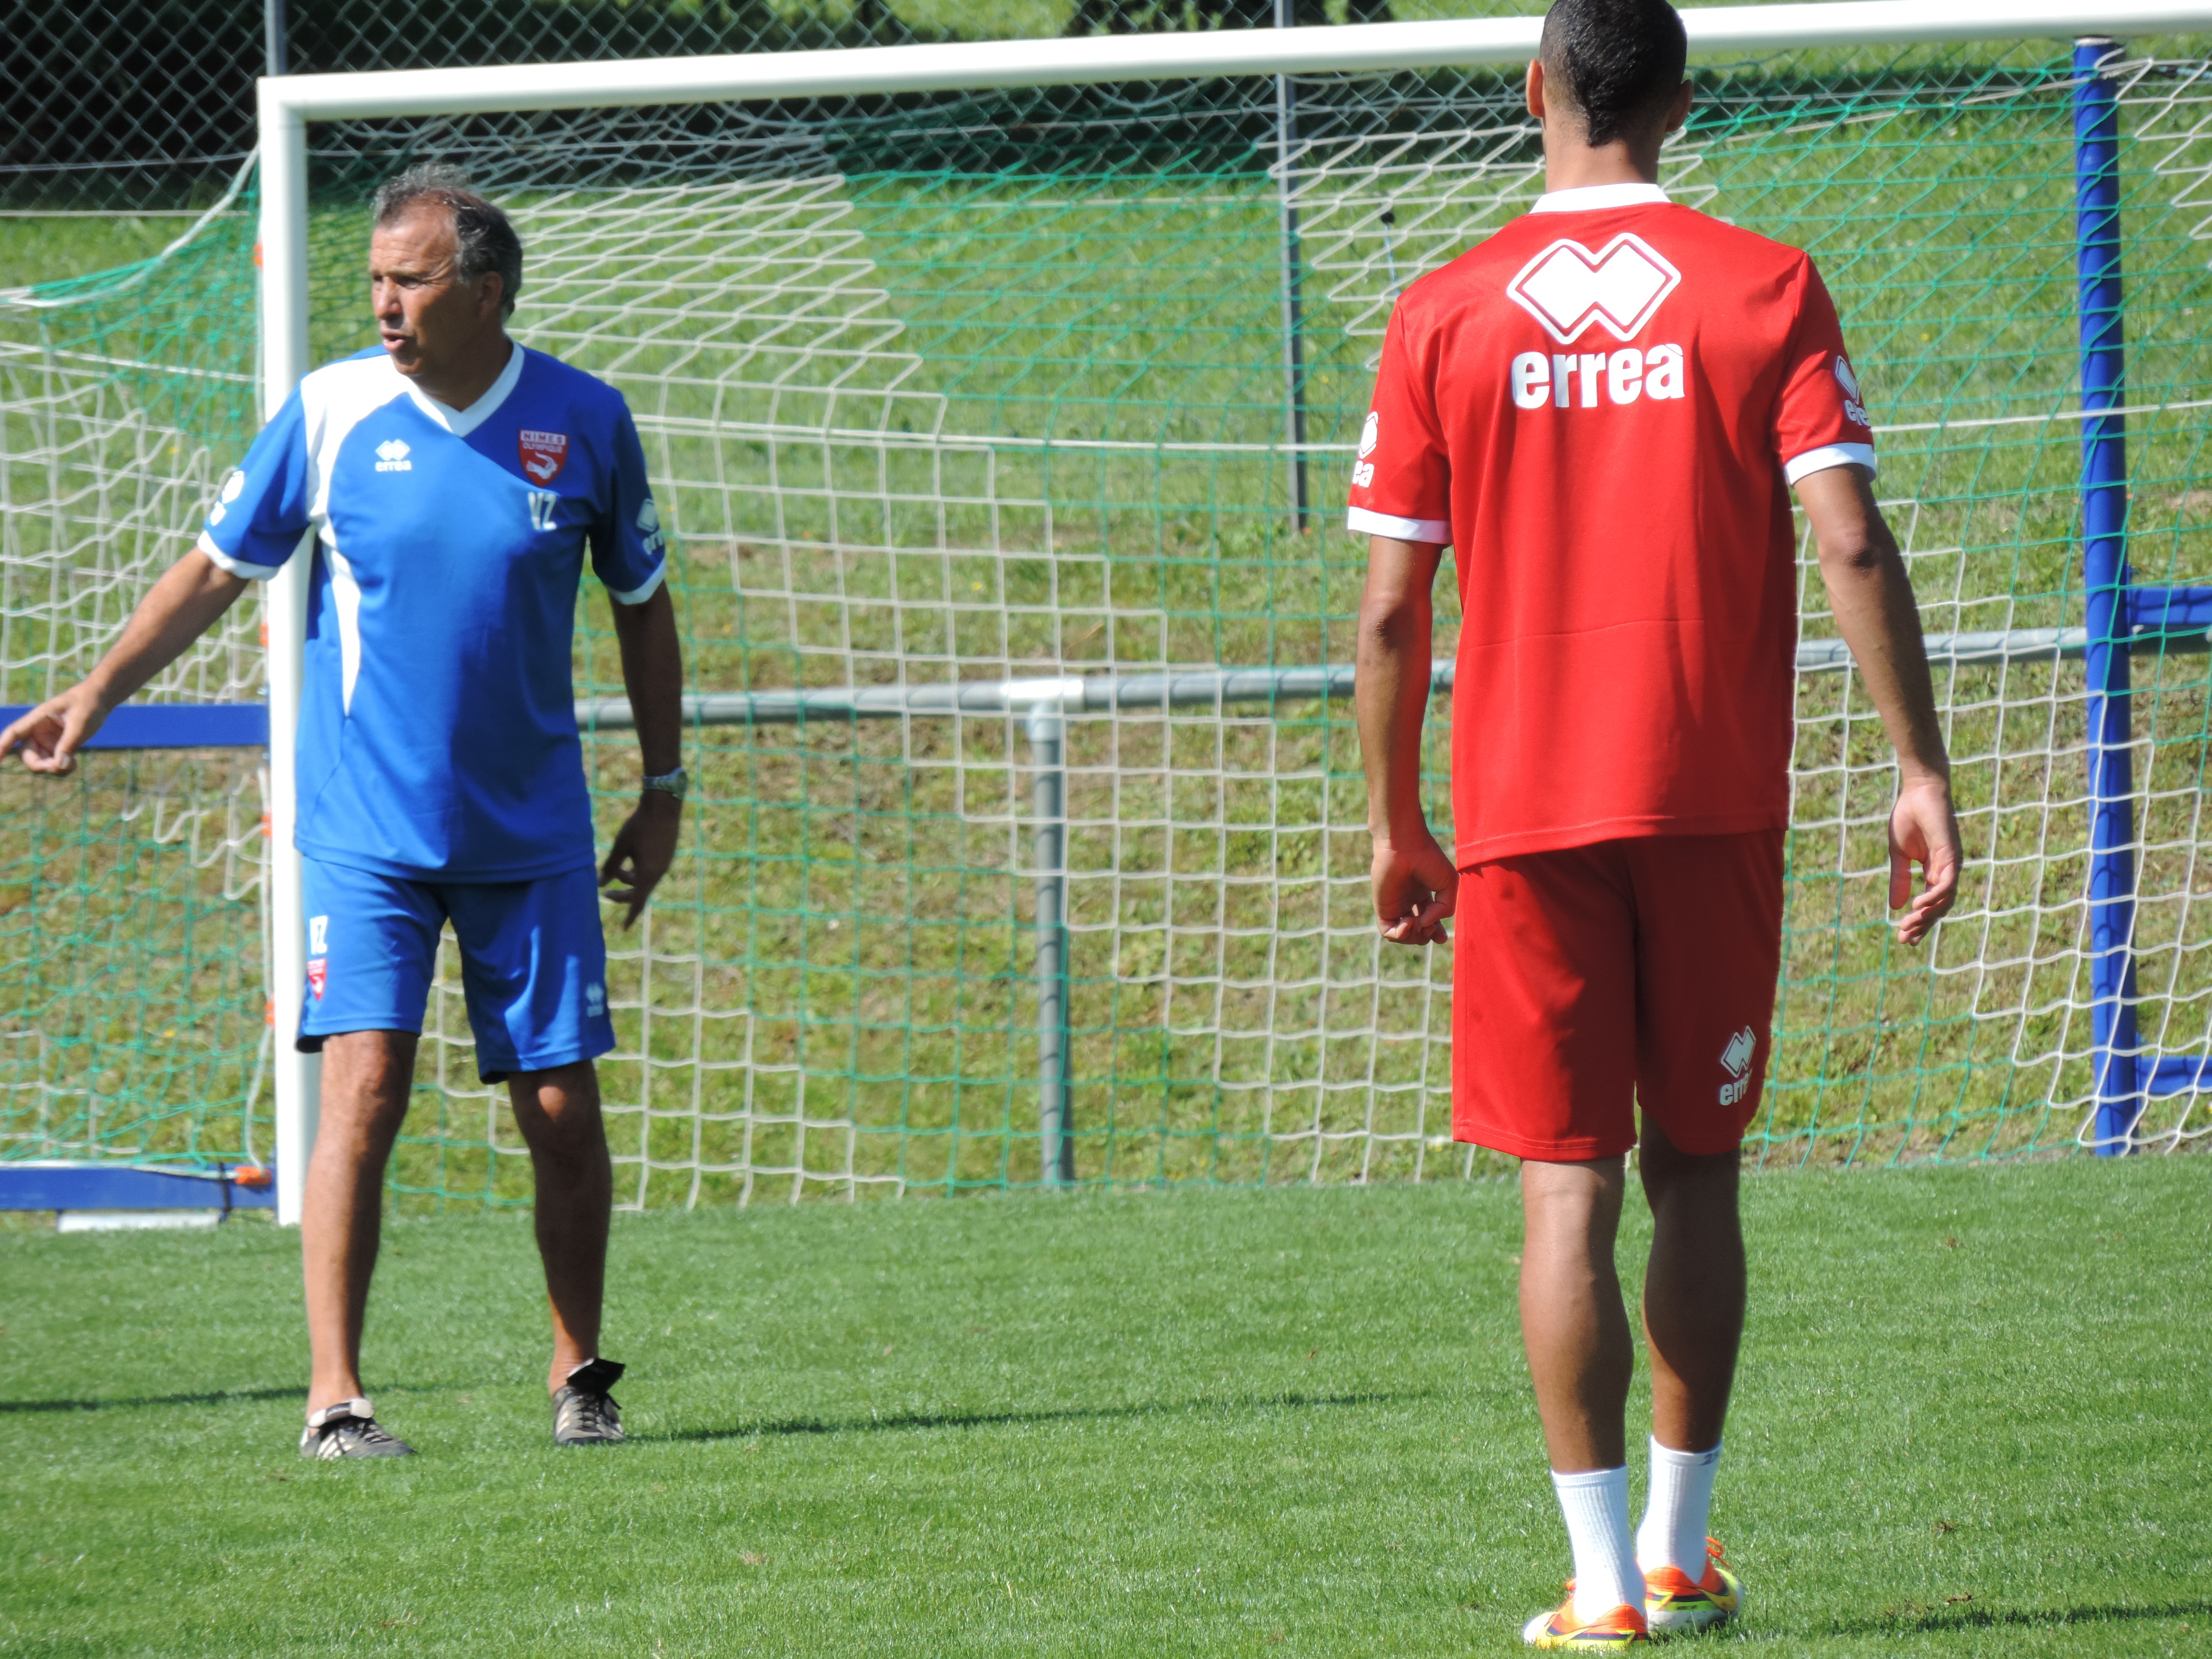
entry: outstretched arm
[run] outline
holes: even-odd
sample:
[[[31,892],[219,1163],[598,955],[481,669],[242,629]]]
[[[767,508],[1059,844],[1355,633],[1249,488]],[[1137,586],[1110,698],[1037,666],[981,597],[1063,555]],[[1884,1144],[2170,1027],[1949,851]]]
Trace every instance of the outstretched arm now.
[[[1421,737],[1430,692],[1432,616],[1431,593],[1442,550],[1438,545],[1373,537],[1357,635],[1355,705],[1367,786],[1370,829],[1373,840],[1372,892],[1384,939],[1407,945],[1440,943],[1446,938],[1442,924],[1454,911],[1457,873],[1449,857],[1437,843],[1426,823],[1420,791]]]
[[[26,768],[36,772],[61,776],[74,769],[76,751],[99,730],[109,714],[181,654],[225,613],[249,583],[224,571],[196,548],[184,555],[159,579],[129,619],[119,639],[84,680],[27,712],[0,733],[0,757],[20,749]]]
[[[1907,910],[1897,925],[1899,940],[1910,945],[1924,938],[1955,901],[1962,862],[1960,836],[1951,798],[1949,763],[1937,714],[1917,606],[1905,563],[1861,470],[1841,465],[1809,474],[1796,486],[1817,543],[1821,573],[1837,623],[1898,757],[1901,783],[1890,822],[1891,869],[1888,905]],[[1925,874],[1919,895],[1911,891],[1911,866],[1917,862]]]
[[[613,603],[612,611],[625,687],[631,706],[646,775],[660,775],[676,770],[681,763],[683,672],[680,644],[672,599],[665,584],[637,605]],[[633,926],[672,864],[680,830],[682,804],[675,795],[660,791],[646,791],[614,841],[600,873],[601,885],[611,887],[606,896],[626,907],[624,927]]]

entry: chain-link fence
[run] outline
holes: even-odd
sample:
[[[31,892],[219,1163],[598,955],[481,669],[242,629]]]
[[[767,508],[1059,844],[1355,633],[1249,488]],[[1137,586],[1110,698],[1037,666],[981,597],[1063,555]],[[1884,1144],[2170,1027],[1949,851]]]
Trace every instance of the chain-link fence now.
[[[272,58],[294,73],[766,51],[949,40],[1384,20],[1392,15],[1389,0],[408,0],[372,8],[326,0],[25,0],[0,35],[0,83],[9,89],[0,116],[0,210],[18,220],[66,216],[167,216],[196,211],[218,198],[253,143],[253,82]],[[129,254],[112,237],[47,237],[19,224],[0,285],[82,273],[96,246]],[[1510,3],[1445,7],[1455,12],[1523,9]]]

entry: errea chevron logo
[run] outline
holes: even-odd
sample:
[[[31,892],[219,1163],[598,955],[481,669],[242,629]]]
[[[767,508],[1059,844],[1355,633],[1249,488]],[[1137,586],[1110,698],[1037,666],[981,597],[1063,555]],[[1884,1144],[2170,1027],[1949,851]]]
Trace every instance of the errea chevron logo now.
[[[1753,1080],[1748,1074],[1756,1050],[1756,1034],[1748,1024],[1732,1034],[1718,1060],[1728,1079],[1718,1089],[1718,1103],[1724,1107],[1737,1105],[1748,1091]]]
[[[378,446],[375,452],[379,458],[374,469],[380,472],[411,471],[410,448],[404,441],[395,438],[385,441]]]
[[[1556,240],[1529,261],[1506,286],[1507,295],[1536,319],[1559,344],[1572,344],[1595,323],[1623,343],[1630,341],[1650,322],[1661,304],[1680,282],[1680,272],[1655,249],[1632,233],[1617,235],[1595,254],[1570,238]]]

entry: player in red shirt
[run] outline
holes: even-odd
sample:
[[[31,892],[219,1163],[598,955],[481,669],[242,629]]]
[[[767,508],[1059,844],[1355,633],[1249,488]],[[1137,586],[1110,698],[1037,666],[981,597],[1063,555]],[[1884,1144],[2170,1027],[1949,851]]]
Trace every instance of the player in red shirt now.
[[[1954,902],[1961,859],[1945,755],[1908,574],[1872,495],[1873,434],[1832,302],[1808,256],[1670,202],[1656,184],[1660,145],[1689,110],[1682,23],[1665,0],[1557,0],[1528,78],[1528,108],[1542,121],[1547,192],[1530,213],[1407,290],[1392,314],[1353,477],[1350,527],[1373,538],[1358,635],[1357,699],[1374,839],[1373,893],[1387,940],[1438,944],[1455,914],[1454,1133],[1523,1159],[1522,1329],[1577,1571],[1573,1595],[1523,1632],[1538,1647],[1604,1648],[1734,1617],[1742,1593],[1705,1533],[1743,1315],[1744,1253],[1736,1203],[1740,1140],[1758,1109],[1778,970],[1797,617],[1792,487],[1813,528],[1833,613],[1899,758],[1889,894],[1904,943],[1921,940]],[[1651,1507],[1630,1538],[1624,1415],[1634,1354],[1613,1255],[1631,1147],[1656,1225],[1643,1309],[1653,1387]],[[1452,546],[1463,610],[1452,695],[1453,850],[1433,840],[1422,811],[1418,759],[1429,687],[1431,586],[1443,547]]]

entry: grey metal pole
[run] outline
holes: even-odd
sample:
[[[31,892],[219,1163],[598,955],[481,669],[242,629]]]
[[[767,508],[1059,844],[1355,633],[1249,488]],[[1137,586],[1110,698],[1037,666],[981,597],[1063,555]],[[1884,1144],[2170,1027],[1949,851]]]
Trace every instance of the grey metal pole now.
[[[1059,706],[1039,702],[1028,714],[1027,732],[1031,750],[1036,879],[1036,980],[1041,1172],[1046,1185],[1060,1188],[1075,1182],[1074,1152],[1069,1104],[1072,1060],[1069,1028],[1067,935],[1066,923],[1064,718]]]
[[[264,23],[266,74],[272,77],[289,74],[289,52],[287,33],[286,0],[264,0]]]
[[[1301,268],[1298,217],[1291,161],[1297,139],[1295,88],[1288,75],[1275,76],[1282,313],[1286,406],[1286,434],[1290,449],[1290,478],[1294,528],[1302,531],[1308,526],[1310,510],[1304,368],[1303,363]],[[1274,0],[1275,27],[1292,27],[1294,0]]]

